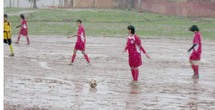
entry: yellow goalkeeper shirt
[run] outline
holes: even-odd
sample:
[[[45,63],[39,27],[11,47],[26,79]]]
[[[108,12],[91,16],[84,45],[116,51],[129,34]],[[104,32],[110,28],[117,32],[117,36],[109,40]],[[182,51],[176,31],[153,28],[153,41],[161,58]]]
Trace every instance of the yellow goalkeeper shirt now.
[[[11,39],[11,25],[9,21],[5,21],[4,24],[4,39]]]

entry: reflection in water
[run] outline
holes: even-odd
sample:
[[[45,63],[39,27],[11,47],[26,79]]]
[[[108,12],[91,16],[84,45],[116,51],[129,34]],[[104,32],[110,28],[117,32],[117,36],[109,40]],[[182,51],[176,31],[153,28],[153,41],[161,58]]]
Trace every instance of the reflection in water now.
[[[91,93],[96,93],[97,92],[97,88],[91,88],[90,86],[89,91]]]
[[[193,83],[192,86],[193,84],[193,89],[191,90],[193,90],[190,94],[190,98],[189,96],[190,101],[189,101],[188,105],[190,109],[198,110],[198,104],[199,100],[198,97],[199,93],[197,92],[199,92],[199,88],[198,79],[193,79]]]
[[[129,93],[126,102],[125,100],[126,108],[127,109],[137,109],[140,103],[139,95],[140,93],[140,87],[137,85],[130,85],[130,92],[129,90],[130,95]]]
[[[139,89],[138,85],[132,85],[130,90],[130,94],[138,94],[139,93]]]

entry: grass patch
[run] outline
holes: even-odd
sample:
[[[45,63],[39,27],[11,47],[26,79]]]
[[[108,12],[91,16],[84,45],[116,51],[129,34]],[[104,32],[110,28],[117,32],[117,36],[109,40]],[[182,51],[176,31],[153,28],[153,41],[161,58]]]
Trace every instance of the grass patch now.
[[[155,36],[160,37],[158,36],[175,37],[191,37],[192,33],[187,30],[191,25],[196,24],[200,27],[201,32],[204,38],[211,39],[215,39],[214,34],[215,36],[215,18],[189,18],[163,15],[145,12],[146,13],[139,13],[135,11],[123,10],[115,10],[93,9],[38,9],[33,12],[25,13],[28,22],[29,28],[29,34],[34,35],[64,35],[66,36],[70,34],[75,33],[77,29],[76,24],[74,21],[78,19],[82,19],[88,36],[124,36],[128,33],[126,28],[129,24],[133,24],[136,28],[137,35],[144,36]],[[13,15],[9,18],[13,26],[13,34],[17,34],[19,30],[14,27],[20,23],[19,14],[16,15]],[[30,9],[16,8],[6,8],[4,11],[7,13],[17,13],[28,10]]]

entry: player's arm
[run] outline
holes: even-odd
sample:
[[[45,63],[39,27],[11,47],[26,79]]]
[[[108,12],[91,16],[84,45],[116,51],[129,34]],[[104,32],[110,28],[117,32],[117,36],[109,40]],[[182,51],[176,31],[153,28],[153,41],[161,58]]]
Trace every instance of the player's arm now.
[[[150,59],[151,58],[147,53],[141,44],[140,46],[139,44],[139,47],[141,50],[146,56],[146,57]]]
[[[128,49],[128,45],[126,45],[124,51],[125,53]]]
[[[77,37],[79,35],[74,35],[72,36],[68,36],[67,38]]]
[[[76,37],[81,35],[81,30],[79,29],[77,33],[78,34],[76,34],[72,36],[67,37],[69,38]]]
[[[198,44],[193,44],[193,46],[187,51],[189,52]]]
[[[150,57],[145,50],[141,44],[141,42],[140,38],[137,37],[136,41],[137,40],[136,42],[140,49],[146,56],[146,57],[150,59]]]
[[[20,25],[16,26],[16,28],[18,28],[22,26],[23,25]]]
[[[123,53],[127,51],[128,49],[128,40],[126,43],[125,49],[124,47]]]

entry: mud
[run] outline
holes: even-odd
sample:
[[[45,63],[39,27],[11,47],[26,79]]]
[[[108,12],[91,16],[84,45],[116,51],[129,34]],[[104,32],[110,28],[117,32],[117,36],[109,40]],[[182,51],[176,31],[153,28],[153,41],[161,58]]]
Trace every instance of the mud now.
[[[4,102],[5,110],[98,110],[141,110],[145,109],[168,110],[215,110],[215,41],[203,40],[203,51],[200,69],[200,79],[195,80],[191,79],[193,72],[188,62],[189,56],[186,51],[191,45],[192,39],[170,38],[148,38],[146,39],[142,38],[142,43],[146,50],[153,59],[149,59],[142,55],[143,64],[140,68],[139,84],[136,86],[129,85],[132,79],[128,64],[127,53],[121,54],[126,42],[126,38],[96,37],[88,37],[86,51],[90,58],[92,65],[87,64],[82,54],[78,52],[75,62],[73,66],[68,65],[69,63],[76,39],[68,39],[63,36],[30,36],[31,44],[30,46],[25,45],[26,41],[24,37],[21,40],[19,45],[14,44],[15,56],[9,58],[9,47],[4,44]],[[88,83],[92,78],[99,82],[95,90],[91,88]]]

